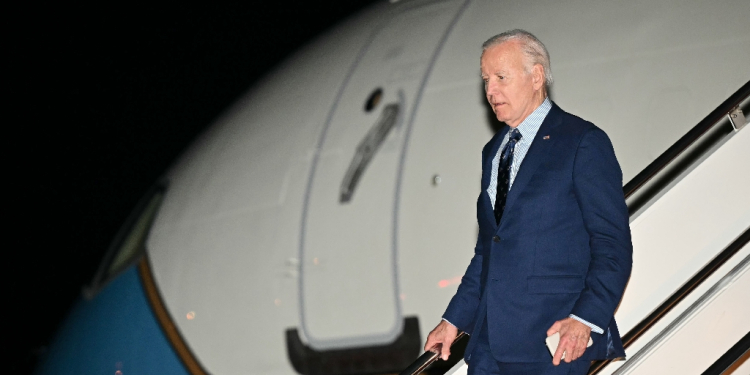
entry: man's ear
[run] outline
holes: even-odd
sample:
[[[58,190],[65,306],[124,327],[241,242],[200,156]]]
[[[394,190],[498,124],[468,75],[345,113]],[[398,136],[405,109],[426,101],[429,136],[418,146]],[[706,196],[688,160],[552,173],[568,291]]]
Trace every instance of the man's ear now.
[[[545,78],[544,69],[541,64],[534,64],[532,71],[532,80],[534,90],[539,90],[544,86],[545,82]]]

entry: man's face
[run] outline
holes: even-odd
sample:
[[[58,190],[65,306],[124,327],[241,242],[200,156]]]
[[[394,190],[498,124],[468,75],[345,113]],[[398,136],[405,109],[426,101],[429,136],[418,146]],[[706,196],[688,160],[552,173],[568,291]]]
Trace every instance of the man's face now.
[[[542,89],[544,81],[543,68],[537,64],[527,73],[524,67],[524,57],[517,41],[510,41],[490,47],[484,51],[481,61],[481,73],[484,83],[486,97],[492,108],[498,120],[504,122],[511,127],[516,127],[542,103],[544,96]]]

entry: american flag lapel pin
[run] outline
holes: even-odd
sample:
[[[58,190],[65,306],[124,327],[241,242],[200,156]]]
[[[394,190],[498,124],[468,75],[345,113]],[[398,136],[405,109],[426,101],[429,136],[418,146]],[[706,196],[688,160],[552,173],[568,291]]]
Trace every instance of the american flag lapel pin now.
[[[551,139],[550,138],[550,136],[548,135],[546,135],[542,138],[545,140]]]

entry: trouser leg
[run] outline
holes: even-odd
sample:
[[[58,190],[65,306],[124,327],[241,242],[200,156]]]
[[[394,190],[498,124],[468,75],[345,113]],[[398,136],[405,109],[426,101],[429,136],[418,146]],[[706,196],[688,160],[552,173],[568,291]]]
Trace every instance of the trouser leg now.
[[[485,319],[476,337],[477,342],[469,357],[467,375],[500,375],[497,362],[492,355],[489,345],[488,333],[486,319]]]

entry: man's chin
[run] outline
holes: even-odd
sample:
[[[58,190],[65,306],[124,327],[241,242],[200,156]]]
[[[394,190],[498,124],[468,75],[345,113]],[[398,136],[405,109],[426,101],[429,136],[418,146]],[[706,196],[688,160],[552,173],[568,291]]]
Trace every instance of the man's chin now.
[[[507,122],[509,119],[509,117],[504,115],[504,114],[496,112],[496,116],[497,120],[503,123],[507,124]]]

